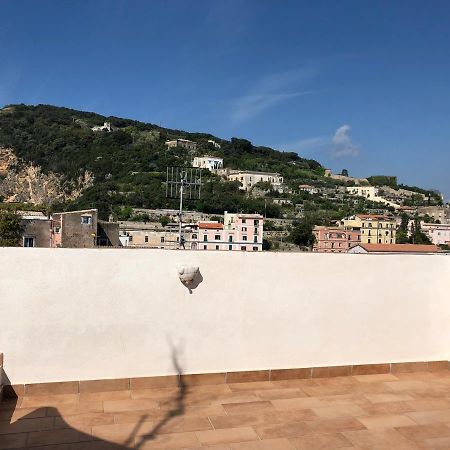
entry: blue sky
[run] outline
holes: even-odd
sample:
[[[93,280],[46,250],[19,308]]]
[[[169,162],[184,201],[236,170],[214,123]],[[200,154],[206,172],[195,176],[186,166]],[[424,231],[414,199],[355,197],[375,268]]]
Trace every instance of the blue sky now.
[[[316,159],[336,172],[346,167],[355,177],[377,174],[397,175],[400,182],[438,189],[450,198],[450,1],[354,1],[178,0],[40,1],[0,0],[0,105],[11,103],[46,103],[141,120],[179,129],[209,132],[223,138],[244,137],[256,144],[297,152],[302,156]]]

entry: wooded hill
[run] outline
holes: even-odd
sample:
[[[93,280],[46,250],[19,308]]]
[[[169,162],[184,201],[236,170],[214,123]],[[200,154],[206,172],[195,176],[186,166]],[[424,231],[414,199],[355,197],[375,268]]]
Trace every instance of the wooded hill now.
[[[229,141],[204,133],[194,133],[164,128],[151,124],[115,117],[106,117],[98,114],[45,105],[30,106],[24,105],[9,105],[0,110],[0,148],[11,148],[19,162],[12,170],[20,170],[21,165],[31,164],[39,167],[43,174],[57,175],[65,184],[64,190],[79,184],[81,178],[88,176],[92,181],[75,196],[61,196],[57,199],[50,198],[44,203],[51,204],[54,209],[75,209],[97,207],[103,218],[125,206],[144,208],[177,207],[177,201],[165,198],[166,166],[190,166],[193,157],[208,154],[223,157],[226,168],[278,172],[283,175],[287,184],[294,190],[302,183],[313,183],[317,185],[332,186],[341,183],[324,177],[324,169],[321,164],[313,160],[301,158],[297,153],[277,151],[268,147],[254,146],[249,140],[233,138]],[[280,206],[272,203],[269,199],[277,194],[272,193],[268,199],[252,197],[239,190],[238,182],[225,182],[217,176],[206,171],[203,175],[202,197],[185,207],[211,213],[223,214],[223,210],[266,213],[268,217],[279,217],[281,212]],[[164,144],[166,140],[178,138],[190,139],[198,143],[197,151],[191,152],[178,148],[168,149]],[[93,132],[91,128],[110,121],[113,132],[101,131]],[[220,150],[207,141],[211,139],[220,144]],[[293,201],[301,201],[304,196],[291,197]],[[325,209],[337,209],[332,205],[325,205]]]

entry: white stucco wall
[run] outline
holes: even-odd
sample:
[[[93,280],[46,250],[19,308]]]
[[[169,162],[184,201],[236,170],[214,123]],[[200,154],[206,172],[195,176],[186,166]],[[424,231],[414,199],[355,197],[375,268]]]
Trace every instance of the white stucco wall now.
[[[0,248],[0,350],[5,356],[4,368],[12,383],[160,375],[172,373],[171,348],[175,348],[184,373],[194,373],[390,362],[449,359],[450,353],[450,257],[439,255],[375,255],[198,252],[151,250],[29,249]],[[178,279],[177,268],[181,264],[198,265],[204,281],[191,293]]]

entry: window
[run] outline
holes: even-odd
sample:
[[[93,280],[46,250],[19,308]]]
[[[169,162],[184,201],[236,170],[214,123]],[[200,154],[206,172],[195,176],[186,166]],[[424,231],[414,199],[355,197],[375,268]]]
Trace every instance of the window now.
[[[242,232],[247,232],[247,227],[242,227]]]
[[[254,220],[254,226],[257,227],[259,226],[259,220]]]
[[[245,234],[243,237],[243,241],[247,241],[247,237]]]
[[[246,246],[241,246],[241,251],[246,251]]]
[[[233,237],[231,234],[228,238],[228,242],[233,242]]]
[[[207,245],[204,245],[203,248],[205,250],[207,250]]]
[[[205,243],[207,240],[207,235],[204,235],[203,240]]]
[[[369,243],[371,243],[371,239],[369,237],[368,242]]]
[[[60,233],[60,226],[56,226],[54,229],[54,231],[56,234]]]
[[[219,250],[219,245],[216,245],[215,248],[217,250]]]
[[[257,243],[258,241],[258,236],[254,236],[254,243]]]
[[[148,236],[145,236],[144,240],[146,244],[147,242],[148,244]]]
[[[161,237],[160,240],[161,243],[164,243],[165,242],[165,238],[163,237]]]
[[[242,219],[242,223],[245,224],[246,223],[246,219]]]
[[[192,239],[197,239],[197,235],[196,234],[192,234]]]
[[[369,223],[369,228],[372,228],[372,223]]]
[[[215,235],[215,240],[220,240],[221,236],[219,235]]]
[[[81,216],[81,223],[85,225],[90,225],[92,222],[92,216]]]
[[[131,234],[129,237],[129,242],[132,242],[133,241],[133,237]]]
[[[23,240],[23,246],[26,247],[35,247],[35,238],[33,237],[24,237]]]
[[[233,246],[231,245],[229,245],[228,248],[230,250],[232,250]]]
[[[253,247],[253,251],[258,251],[258,247]]]
[[[382,241],[381,239],[380,239],[378,239],[378,243],[380,243],[381,245]]]

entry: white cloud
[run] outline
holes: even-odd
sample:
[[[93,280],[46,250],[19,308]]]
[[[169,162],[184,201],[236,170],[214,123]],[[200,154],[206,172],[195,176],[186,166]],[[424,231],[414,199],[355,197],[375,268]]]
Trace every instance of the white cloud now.
[[[359,155],[361,147],[353,142],[349,134],[352,128],[348,125],[343,125],[336,130],[333,136],[320,136],[309,138],[305,138],[285,144],[274,146],[287,151],[293,151],[303,155],[315,153],[330,154],[336,157],[342,157],[349,156],[354,157]]]
[[[333,146],[333,155],[337,157],[350,156],[358,156],[360,152],[360,146],[354,143],[349,135],[351,128],[349,125],[343,125],[337,129],[332,139]]]
[[[299,85],[304,83],[317,75],[317,70],[312,67],[307,67],[280,73],[268,75],[257,80],[248,93],[234,100],[231,115],[232,120],[236,122],[247,120],[287,100],[297,97],[307,95],[313,92],[299,89]]]

